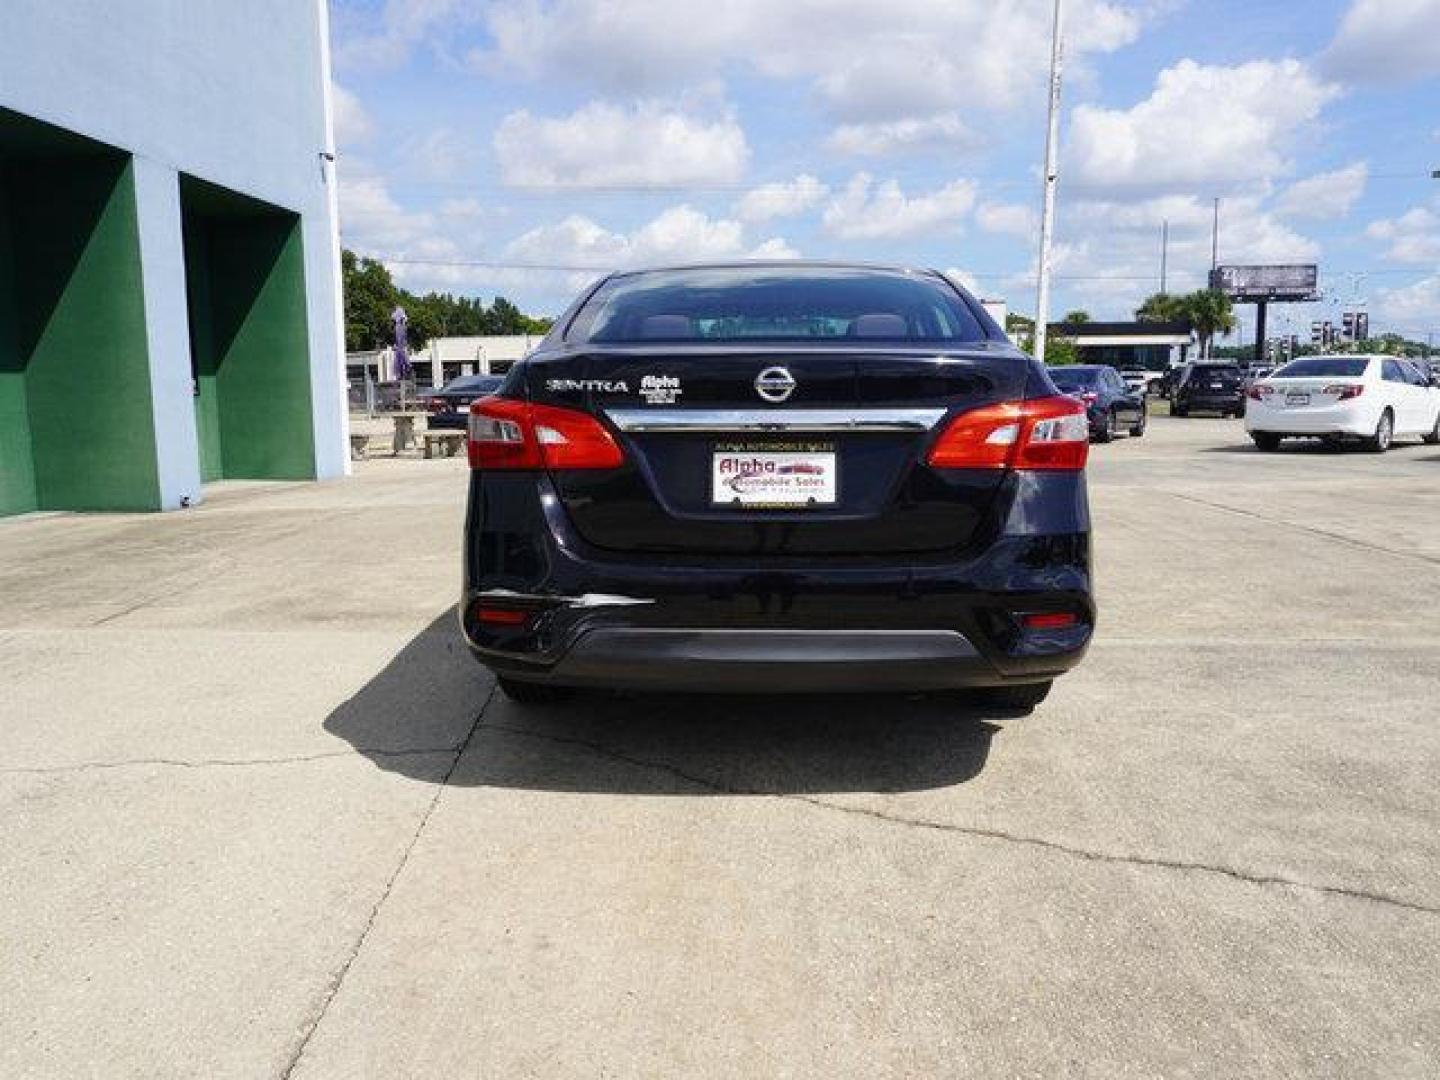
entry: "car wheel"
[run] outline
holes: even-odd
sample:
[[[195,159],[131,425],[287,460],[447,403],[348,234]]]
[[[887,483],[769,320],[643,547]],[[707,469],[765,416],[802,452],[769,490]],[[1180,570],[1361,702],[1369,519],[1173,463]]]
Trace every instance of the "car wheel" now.
[[[1148,418],[1143,410],[1138,423],[1129,429],[1129,435],[1132,437],[1140,437],[1145,434]]]
[[[1430,432],[1423,437],[1424,442],[1431,445],[1440,444],[1440,413],[1437,413],[1436,421]]]
[[[1052,688],[1053,680],[1035,683],[1007,686],[979,688],[968,693],[969,700],[983,707],[1007,710],[1026,711],[1032,710],[1045,700]]]
[[[1368,449],[1376,453],[1386,453],[1393,443],[1394,423],[1392,412],[1388,408],[1383,411],[1375,433],[1367,442]]]
[[[559,703],[573,696],[573,688],[513,680],[502,676],[497,678],[498,685],[504,694],[513,702],[520,705],[538,705]]]
[[[1258,450],[1265,452],[1273,452],[1279,449],[1281,442],[1281,436],[1273,433],[1263,432],[1252,432],[1251,437]]]
[[[1184,406],[1176,404],[1172,404],[1172,415],[1183,418],[1188,416],[1188,408]]]
[[[1117,432],[1117,420],[1115,411],[1111,410],[1107,413],[1101,429],[1097,431],[1095,441],[1099,443],[1108,443],[1113,441]]]

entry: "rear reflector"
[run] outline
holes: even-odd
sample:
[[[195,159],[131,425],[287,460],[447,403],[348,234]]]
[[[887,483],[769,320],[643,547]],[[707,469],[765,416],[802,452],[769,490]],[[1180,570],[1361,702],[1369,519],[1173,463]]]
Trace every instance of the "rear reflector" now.
[[[532,613],[526,610],[479,605],[473,609],[477,621],[482,624],[512,626],[524,625]]]
[[[929,451],[926,463],[937,468],[966,469],[1001,469],[1078,471],[1084,468],[1088,457],[1089,431],[1084,404],[1071,397],[1055,396],[980,407],[955,417]]]
[[[594,416],[581,411],[494,397],[476,400],[470,407],[468,454],[471,467],[500,470],[537,469],[611,469],[623,464],[624,454],[609,432]]]
[[[1067,612],[1032,612],[1019,615],[1022,627],[1028,630],[1060,629],[1074,626],[1079,622],[1077,614]]]

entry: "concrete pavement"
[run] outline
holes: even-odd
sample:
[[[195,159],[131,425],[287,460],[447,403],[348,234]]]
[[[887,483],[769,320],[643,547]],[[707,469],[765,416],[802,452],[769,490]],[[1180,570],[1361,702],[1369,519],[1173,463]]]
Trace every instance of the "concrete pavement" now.
[[[170,516],[37,517],[0,522],[0,806],[0,1076],[218,1076],[1434,1076],[1440,1069],[1440,630],[1440,448],[1408,446],[1386,455],[1250,451],[1237,422],[1154,419],[1148,436],[1093,449],[1092,484],[1103,624],[1091,657],[1028,719],[985,716],[926,699],[611,698],[561,709],[517,709],[463,653],[446,610],[456,591],[464,466],[456,461],[366,461],[353,481],[311,485],[225,485],[199,510]]]

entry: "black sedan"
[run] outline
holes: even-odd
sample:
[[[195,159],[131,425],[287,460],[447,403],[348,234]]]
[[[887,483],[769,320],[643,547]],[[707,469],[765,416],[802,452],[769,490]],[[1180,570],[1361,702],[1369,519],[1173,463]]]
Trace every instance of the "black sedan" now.
[[[1086,408],[1091,437],[1097,442],[1110,442],[1122,429],[1137,437],[1144,435],[1146,424],[1146,404],[1143,392],[1129,389],[1115,368],[1103,365],[1072,365],[1047,369],[1051,379],[1062,392],[1083,402]]]
[[[1056,391],[1042,367],[1016,349],[977,301],[939,273],[822,263],[758,263],[619,273],[583,293],[542,345],[515,366],[501,391],[473,404],[470,417],[470,480],[460,621],[471,648],[512,700],[531,704],[586,687],[725,692],[964,691],[992,706],[1023,711],[1039,703],[1055,678],[1081,660],[1094,622],[1084,468],[1089,447],[1083,406]]]
[[[474,401],[497,391],[505,379],[499,375],[473,375],[456,377],[440,389],[422,397],[428,413],[427,423],[430,430],[443,429],[463,430],[467,427],[470,404]]]

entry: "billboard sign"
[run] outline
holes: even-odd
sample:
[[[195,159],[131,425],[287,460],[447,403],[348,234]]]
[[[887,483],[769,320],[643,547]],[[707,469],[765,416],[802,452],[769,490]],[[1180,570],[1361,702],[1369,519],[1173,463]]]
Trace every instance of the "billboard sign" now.
[[[1210,287],[1224,292],[1234,300],[1305,301],[1318,299],[1318,267],[1313,264],[1292,264],[1288,265],[1220,265],[1211,272]]]

